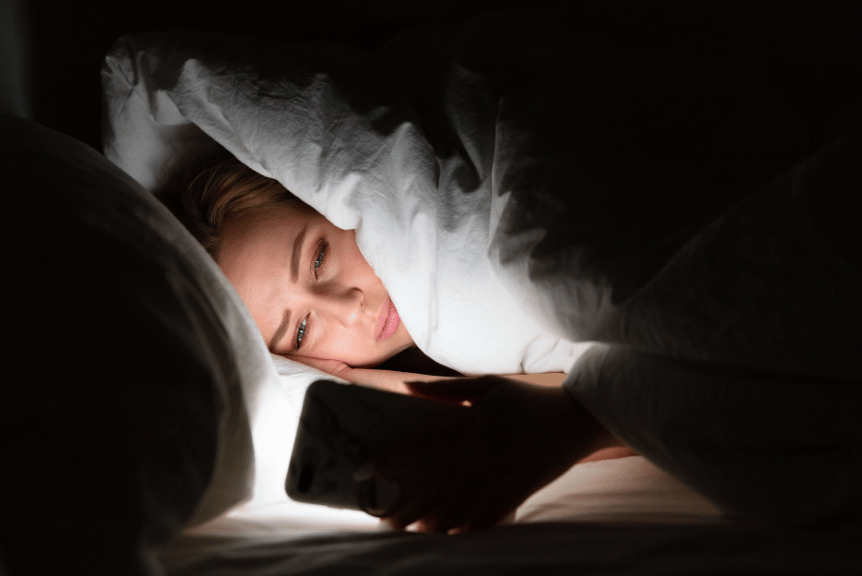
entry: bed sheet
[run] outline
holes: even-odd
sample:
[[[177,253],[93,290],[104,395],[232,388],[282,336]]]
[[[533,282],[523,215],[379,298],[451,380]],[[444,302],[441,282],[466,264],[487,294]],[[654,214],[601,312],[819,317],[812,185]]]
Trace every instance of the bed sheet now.
[[[169,574],[177,576],[206,575],[210,576],[317,575],[475,575],[529,574],[533,575],[584,574],[621,574],[636,575],[659,574],[769,575],[776,574],[858,574],[859,558],[858,539],[845,534],[768,531],[716,525],[665,526],[645,524],[624,526],[583,523],[541,523],[503,527],[455,536],[402,533],[365,533],[347,532],[301,537],[256,537],[245,538],[193,537],[177,542],[161,554]]]
[[[169,574],[275,574],[371,574],[394,569],[396,573],[494,573],[511,571],[513,564],[532,574],[566,572],[577,566],[593,564],[595,569],[612,560],[618,549],[611,528],[627,527],[635,532],[647,525],[651,531],[669,526],[692,526],[694,531],[727,524],[717,507],[639,456],[578,465],[527,500],[503,525],[486,533],[454,541],[444,538],[392,533],[380,527],[379,520],[357,512],[332,510],[328,513],[285,500],[240,507],[229,514],[184,531],[178,539],[162,550],[159,557]],[[600,543],[606,552],[586,558],[581,547]],[[689,533],[671,531],[656,539],[666,544]],[[589,532],[591,544],[577,541]],[[531,525],[522,530],[513,525]]]

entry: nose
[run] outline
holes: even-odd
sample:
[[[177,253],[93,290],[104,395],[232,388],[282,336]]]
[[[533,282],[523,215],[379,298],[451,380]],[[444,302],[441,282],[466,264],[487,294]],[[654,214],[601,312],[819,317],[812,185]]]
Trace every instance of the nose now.
[[[337,322],[348,328],[357,324],[362,316],[364,305],[364,295],[360,289],[356,288],[348,289],[326,289],[321,292],[319,302],[320,312],[329,316]]]

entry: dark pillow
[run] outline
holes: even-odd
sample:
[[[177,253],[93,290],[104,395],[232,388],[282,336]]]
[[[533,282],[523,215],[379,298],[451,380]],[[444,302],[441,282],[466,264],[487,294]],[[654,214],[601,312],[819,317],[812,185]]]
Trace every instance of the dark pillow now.
[[[8,574],[160,574],[150,551],[176,534],[194,513],[214,475],[223,410],[230,392],[239,388],[235,353],[211,294],[219,280],[207,273],[206,254],[178,231],[169,214],[131,178],[84,144],[35,124],[5,115],[0,118],[0,181],[4,190],[0,233],[5,301],[3,370],[0,397],[0,557]]]

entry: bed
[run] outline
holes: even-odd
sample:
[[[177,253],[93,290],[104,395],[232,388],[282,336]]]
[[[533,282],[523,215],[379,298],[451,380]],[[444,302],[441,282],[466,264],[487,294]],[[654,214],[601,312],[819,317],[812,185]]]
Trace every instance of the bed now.
[[[31,317],[73,318],[61,324],[62,353],[44,355],[44,328],[20,339],[12,350],[19,381],[39,384],[4,389],[3,426],[16,472],[5,476],[1,564],[8,574],[74,571],[157,574],[524,573],[858,573],[858,530],[792,530],[794,517],[758,526],[731,516],[766,496],[760,520],[795,498],[814,502],[806,514],[858,507],[858,387],[835,383],[858,381],[858,365],[839,350],[858,333],[813,334],[796,359],[798,373],[833,366],[823,387],[836,390],[802,433],[828,419],[835,423],[821,442],[843,435],[845,485],[832,502],[818,502],[806,481],[829,476],[802,460],[790,488],[758,485],[745,494],[727,493],[731,483],[716,480],[731,471],[748,480],[761,472],[753,458],[714,464],[680,422],[680,414],[728,417],[721,401],[683,392],[690,382],[712,383],[699,364],[719,359],[748,378],[751,366],[737,344],[673,319],[700,310],[680,295],[680,280],[702,257],[732,230],[771,221],[759,208],[825,165],[832,181],[853,182],[836,158],[856,158],[853,109],[832,124],[799,113],[799,104],[756,71],[677,55],[641,54],[587,42],[561,27],[511,13],[451,27],[432,25],[399,36],[374,55],[328,43],[288,46],[266,41],[193,33],[143,34],[121,38],[106,58],[103,76],[106,103],[105,158],[66,137],[16,120],[4,119],[4,178],[18,186],[4,224],[5,244],[31,246],[10,262],[22,273],[15,300],[24,303],[12,324],[28,325]],[[276,178],[337,225],[356,229],[360,248],[386,285],[421,349],[429,356],[464,373],[565,370],[571,390],[625,440],[647,455],[578,466],[522,506],[511,523],[483,533],[447,536],[376,532],[376,519],[292,503],[284,496],[283,481],[303,390],[321,373],[269,355],[240,301],[215,265],[148,192],[179,162],[220,145],[260,173]],[[837,262],[817,294],[845,285],[852,295],[859,275],[829,242],[809,260]],[[565,193],[575,184],[599,191],[588,198],[610,219],[572,225],[566,218],[583,212]],[[648,88],[678,96],[688,90],[745,105],[728,109],[694,99],[641,98]],[[655,122],[688,105],[682,121],[654,142]],[[695,439],[710,447],[746,447],[742,437]],[[607,124],[643,136],[626,148]],[[839,290],[834,315],[858,316]],[[669,386],[685,399],[669,409],[660,396]],[[56,270],[68,271],[65,291],[51,291]],[[714,326],[725,306],[704,312],[701,325]],[[761,445],[796,438],[791,431],[779,429]],[[661,205],[654,227],[637,228],[637,220],[655,211]],[[621,244],[609,243],[607,229],[631,231]],[[117,360],[105,368],[90,361],[95,352]],[[635,257],[641,264],[634,276],[618,275]],[[751,237],[767,242],[782,238],[781,230]],[[703,131],[721,133],[723,142],[702,138]],[[740,379],[738,387],[762,386],[763,381]],[[754,363],[766,370],[777,354]]]
[[[304,381],[316,376],[287,362],[276,368],[245,309],[214,263],[153,196],[90,147],[24,119],[2,116],[3,175],[12,190],[4,217],[4,244],[26,248],[7,251],[6,263],[16,272],[10,296],[17,303],[8,326],[18,326],[17,338],[8,344],[8,383],[3,392],[4,461],[10,465],[3,476],[2,568],[5,574],[84,573],[127,574],[196,573],[309,570],[328,557],[321,569],[337,574],[355,569],[354,554],[376,556],[367,566],[374,571],[401,554],[398,534],[377,534],[377,520],[361,514],[291,503],[271,486],[282,484],[295,421],[291,401],[299,403]],[[639,457],[581,466],[521,507],[517,521],[534,523],[575,517],[611,526],[615,523],[716,524],[717,509]],[[429,539],[419,557],[434,553],[446,540]],[[43,341],[47,330],[59,343],[47,351]],[[265,567],[254,559],[263,551],[274,565]],[[278,419],[273,440],[267,444],[266,428]],[[291,560],[300,548],[317,559]]]

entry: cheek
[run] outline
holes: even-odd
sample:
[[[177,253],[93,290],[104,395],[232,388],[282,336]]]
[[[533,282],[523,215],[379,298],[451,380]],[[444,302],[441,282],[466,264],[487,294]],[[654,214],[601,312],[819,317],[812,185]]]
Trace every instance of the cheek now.
[[[385,358],[381,357],[382,353],[374,344],[357,332],[341,328],[332,330],[327,333],[325,342],[322,342],[315,355],[331,359],[339,360],[353,367],[368,366],[382,362]]]

